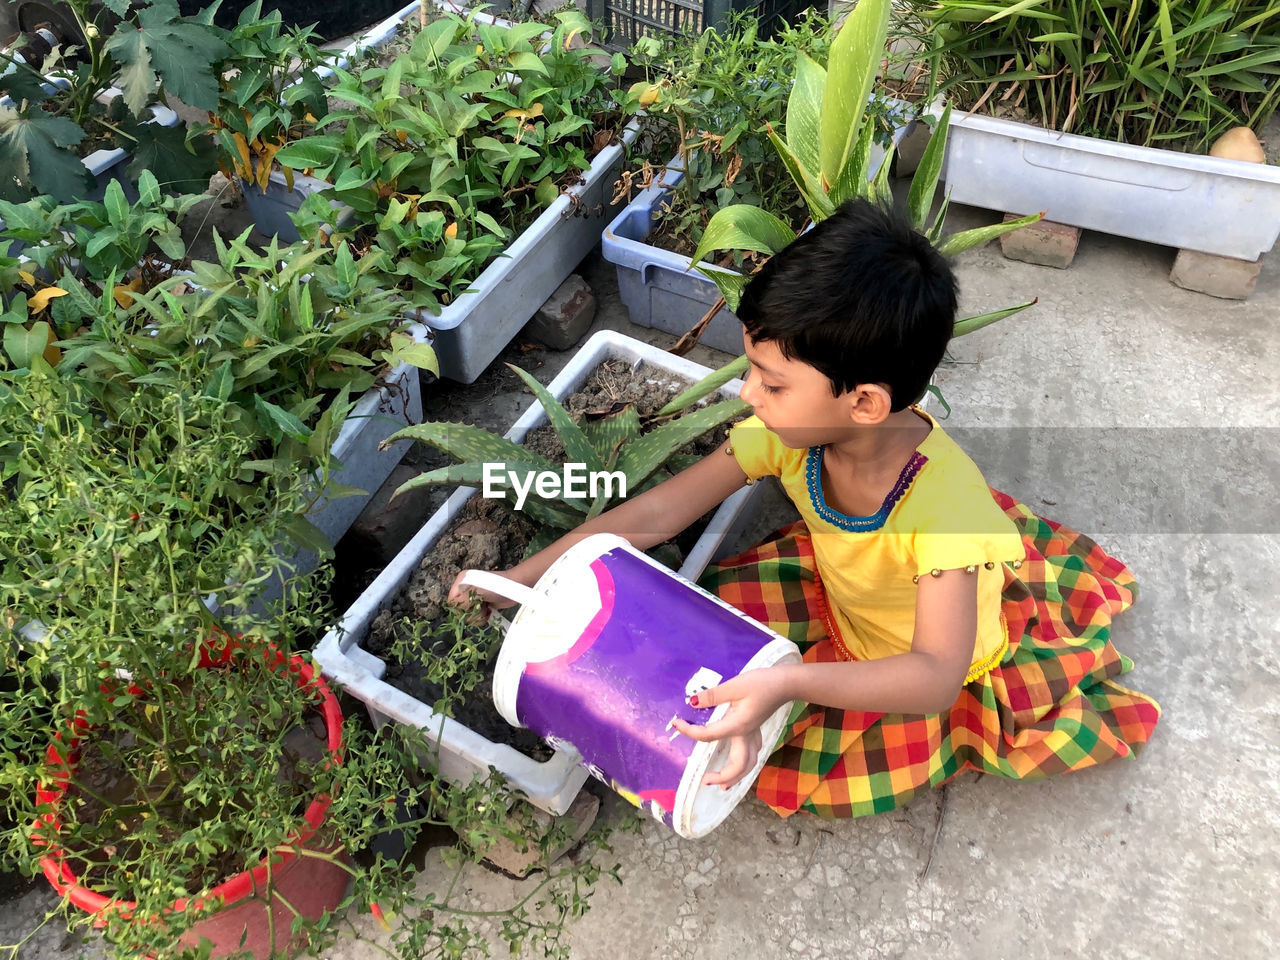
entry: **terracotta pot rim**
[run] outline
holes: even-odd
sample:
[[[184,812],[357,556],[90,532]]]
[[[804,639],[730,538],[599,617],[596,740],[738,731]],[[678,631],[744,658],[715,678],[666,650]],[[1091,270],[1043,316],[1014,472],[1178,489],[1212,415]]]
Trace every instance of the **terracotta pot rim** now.
[[[58,894],[91,915],[114,911],[127,920],[137,906],[136,901],[109,898],[80,885],[78,877],[65,862],[62,849],[53,843],[61,826],[55,806],[65,794],[79,741],[90,728],[80,714],[73,721],[66,757],[58,750],[64,735],[59,732],[45,754],[54,784],[48,790],[37,787],[37,803],[54,804],[56,810],[36,820],[36,827],[47,835],[50,852],[40,860],[43,874]],[[286,656],[269,642],[264,649],[264,656],[269,666],[277,670],[283,668],[295,676],[299,687],[313,690],[317,695],[327,734],[327,746],[331,762],[342,763],[342,713],[337,700],[324,678],[299,655]],[[291,849],[278,851],[255,866],[223,881],[192,901],[181,897],[169,909],[180,913],[190,906],[198,908],[211,898],[225,907],[247,898],[267,883],[272,872],[277,871],[299,856]],[[304,814],[306,825],[285,842],[293,847],[299,847],[306,843],[322,825],[331,802],[329,795],[319,794],[312,800]],[[211,667],[225,664],[240,644],[237,638],[228,637],[221,649],[209,640],[202,648],[199,667]]]

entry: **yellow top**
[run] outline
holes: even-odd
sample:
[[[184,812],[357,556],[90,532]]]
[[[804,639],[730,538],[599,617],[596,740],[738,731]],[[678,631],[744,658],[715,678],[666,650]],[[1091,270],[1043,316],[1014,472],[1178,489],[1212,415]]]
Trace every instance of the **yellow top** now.
[[[850,654],[859,659],[872,659],[909,651],[913,640],[917,588],[912,577],[929,576],[931,571],[973,567],[978,587],[978,626],[969,680],[989,670],[1002,657],[1008,642],[1000,611],[1005,562],[1020,562],[1025,556],[1022,539],[1012,521],[995,502],[978,467],[926,412],[911,408],[933,427],[900,475],[898,483],[876,514],[865,517],[849,517],[826,505],[822,490],[822,448],[789,449],[754,415],[734,426],[729,437],[733,453],[748,477],[777,476],[802,517],[812,537],[816,563],[836,625]]]

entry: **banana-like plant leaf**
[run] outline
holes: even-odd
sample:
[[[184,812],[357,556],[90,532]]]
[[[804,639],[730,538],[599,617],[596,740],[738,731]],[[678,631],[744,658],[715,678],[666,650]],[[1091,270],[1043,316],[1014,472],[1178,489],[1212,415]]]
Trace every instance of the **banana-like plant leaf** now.
[[[802,167],[795,156],[771,126],[766,126],[767,134],[801,193],[809,209],[811,219],[817,222],[827,218],[835,210],[821,183],[820,174],[809,172]]]
[[[949,101],[944,108],[941,118],[935,123],[931,135],[912,179],[908,195],[907,206],[912,225],[916,230],[924,230],[927,218],[932,206],[945,154],[945,147],[948,136],[951,107]]]
[[[891,142],[884,155],[875,176],[870,183],[869,192],[874,201],[887,208],[893,205],[893,197],[889,177],[896,148],[896,144]]]
[[[561,530],[570,529],[583,522],[586,505],[583,501],[558,498],[553,502],[539,497],[531,490],[520,508],[533,522],[552,525]],[[407,481],[395,490],[393,497],[397,497],[411,490],[426,486],[445,485],[481,486],[484,481],[486,462],[470,462],[451,465],[425,472]],[[543,469],[536,464],[529,462],[508,461],[501,464],[503,482],[498,485],[507,501],[514,507],[516,500],[516,490],[508,483],[507,470],[525,474]]]
[[[938,251],[945,257],[951,257],[1042,219],[1046,211],[1037,213],[1006,222],[960,232],[947,236],[937,246]]]
[[[676,414],[714,392],[729,381],[746,373],[750,366],[745,354],[707,375],[680,394],[657,412],[656,417],[664,417]]]
[[[962,336],[975,331],[1028,308],[1038,302],[1038,297],[1031,301],[983,314],[967,318],[956,322],[953,329],[953,337]]]
[[[696,264],[713,250],[748,250],[772,255],[795,239],[795,233],[786,222],[774,215],[757,207],[746,204],[734,204],[718,210],[707,224],[697,249],[690,260]]]
[[[861,197],[866,199],[870,194],[868,179],[871,153],[874,141],[874,127],[869,123],[863,125],[853,149],[844,167],[829,188],[829,201],[833,208],[850,199]]]
[[[827,75],[825,70],[802,52],[796,54],[796,71],[795,78],[787,104],[785,133],[787,146],[801,168],[815,178],[821,169],[820,154],[820,131],[821,111]]]
[[[549,459],[522,446],[481,428],[466,424],[447,422],[428,422],[403,428],[384,440],[381,446],[385,448],[400,440],[411,439],[426,443],[448,454],[458,461],[495,462],[526,462],[534,464],[541,470],[559,470],[561,465],[552,463]]]
[[[725,401],[688,413],[657,428],[624,448],[618,462],[618,467],[626,474],[628,491],[633,491],[666,461],[668,457],[689,442],[729,419],[747,412],[750,406],[739,399]]]
[[[721,270],[708,270],[699,265],[697,269],[716,284],[729,310],[736,311],[743,291],[751,277]]]
[[[565,449],[567,462],[583,463],[588,471],[598,471],[604,469],[604,463],[587,437],[565,408],[546,388],[527,372],[511,364],[506,364],[530,389],[541,404]]]
[[[865,108],[880,60],[884,53],[889,20],[890,0],[860,0],[833,41],[829,54],[826,84],[822,107],[821,175],[825,183],[833,184],[846,166],[862,127]]]

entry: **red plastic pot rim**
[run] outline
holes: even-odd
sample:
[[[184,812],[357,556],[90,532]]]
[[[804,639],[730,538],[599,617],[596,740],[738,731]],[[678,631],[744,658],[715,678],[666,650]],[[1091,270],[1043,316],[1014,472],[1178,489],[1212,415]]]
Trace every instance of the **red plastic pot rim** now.
[[[37,785],[36,803],[53,805],[55,811],[39,818],[34,826],[46,836],[50,852],[40,861],[44,875],[58,893],[86,912],[97,915],[111,909],[127,920],[137,906],[135,901],[108,898],[80,885],[75,874],[65,862],[63,852],[54,842],[61,825],[55,809],[67,790],[81,739],[91,728],[78,713],[73,720],[65,757],[60,750],[63,734],[57,733],[46,754],[46,762],[53,785],[47,789]],[[296,676],[299,688],[313,690],[320,701],[331,762],[342,762],[342,716],[339,704],[325,680],[297,654],[288,658],[271,643],[263,651],[268,666],[278,670],[283,666]],[[268,882],[271,872],[280,869],[298,856],[292,849],[278,849],[276,853],[255,866],[215,886],[194,902],[183,899],[176,900],[170,909],[176,912],[202,907],[207,898],[227,905],[246,898]],[[304,815],[307,825],[287,840],[288,847],[302,847],[322,825],[330,805],[330,797],[322,794],[312,800]],[[240,644],[238,639],[226,636],[225,644],[217,645],[212,638],[202,646],[198,666],[205,668],[226,664]],[[131,685],[130,692],[141,693],[139,688]]]

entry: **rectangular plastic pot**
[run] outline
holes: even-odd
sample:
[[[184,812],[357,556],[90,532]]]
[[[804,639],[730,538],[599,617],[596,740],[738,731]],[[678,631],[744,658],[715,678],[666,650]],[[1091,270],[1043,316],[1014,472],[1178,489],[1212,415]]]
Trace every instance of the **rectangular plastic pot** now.
[[[952,201],[1019,214],[1044,211],[1047,220],[1159,244],[1252,261],[1271,249],[1280,233],[1280,167],[1132,145],[1052,131],[1027,124],[984,116],[952,112],[942,176]]]
[[[549,760],[539,763],[507,745],[494,743],[453,719],[437,715],[430,706],[384,682],[385,662],[360,648],[374,619],[397,595],[476,490],[462,487],[441,507],[345,613],[341,622],[327,633],[313,653],[325,674],[366,706],[375,725],[391,722],[414,726],[438,746],[438,755],[430,758],[440,774],[459,783],[487,775],[491,767],[501,772],[514,788],[539,807],[556,815],[566,812],[588,774],[576,754],[558,750]],[[547,387],[559,400],[565,398],[585,382],[592,371],[606,359],[622,357],[637,365],[643,361],[692,381],[709,373],[709,369],[613,331],[600,331],[589,340]],[[734,539],[760,491],[760,485],[746,486],[723,503],[678,572],[691,580]],[[535,400],[505,435],[517,443],[547,419],[541,406]],[[736,396],[741,384],[733,380],[721,389],[722,396]]]
[[[631,321],[641,326],[659,329],[678,337],[690,330],[721,297],[715,283],[692,265],[691,259],[645,242],[668,192],[682,180],[684,175],[677,159],[673,159],[656,182],[636,196],[605,229],[601,242],[603,258],[616,265],[621,300],[628,309]],[[741,323],[728,308],[721,306],[700,338],[701,344],[735,355],[743,353]],[[885,152],[876,144],[872,154],[870,172],[873,176],[883,161]],[[913,120],[894,130],[893,139],[898,143],[912,129]],[[704,261],[699,266],[713,272],[730,272]]]
[[[582,176],[584,181],[562,194],[506,248],[452,304],[442,307],[437,315],[423,309],[410,311],[405,316],[433,330],[441,377],[467,383],[473,382],[522,328],[546,300],[599,242],[602,228],[618,208],[610,202],[613,186],[620,172],[625,148],[634,141],[638,129],[633,123],[625,129],[622,143],[608,146],[597,155]]]
[[[330,186],[326,181],[294,172],[292,189],[280,170],[273,170],[269,176],[268,185],[265,191],[256,184],[239,180],[245,201],[258,232],[268,237],[275,236],[283,243],[295,243],[301,238],[291,216],[298,211],[307,196]],[[334,208],[343,206],[335,202]]]

